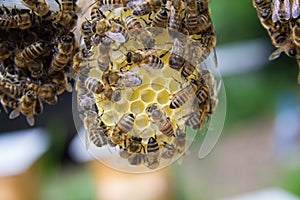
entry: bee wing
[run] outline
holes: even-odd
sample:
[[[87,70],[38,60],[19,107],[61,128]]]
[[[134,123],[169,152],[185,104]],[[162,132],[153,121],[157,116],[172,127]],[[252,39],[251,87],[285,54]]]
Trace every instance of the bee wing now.
[[[70,93],[73,91],[72,84],[68,82],[67,81],[66,88],[67,92],[71,92]]]
[[[88,150],[90,146],[90,141],[88,136],[89,134],[87,129],[85,132],[85,144],[84,142],[85,146],[85,149]]]
[[[274,60],[278,58],[283,51],[283,49],[282,48],[278,48],[274,51],[273,51],[269,57],[269,60]]]
[[[293,0],[292,7],[292,16],[293,18],[297,18],[300,14],[300,0]]]
[[[32,126],[34,125],[35,121],[34,117],[32,114],[31,116],[27,116],[26,119],[29,125]]]
[[[120,33],[114,33],[110,31],[108,31],[104,34],[106,34],[106,36],[113,40],[117,42],[122,43],[126,42],[126,38]]]
[[[277,22],[279,18],[280,17],[285,18],[283,19],[287,20],[289,19],[291,15],[291,11],[290,0],[283,0],[281,4],[281,1],[279,0],[273,0],[272,6],[273,4],[273,9],[272,18],[273,22]]]
[[[273,9],[271,10],[273,10],[272,15],[272,20],[273,22],[277,22],[278,20],[278,14],[280,7],[279,3],[280,4],[279,0],[273,0],[271,6],[272,4]]]
[[[20,112],[18,108],[14,109],[11,113],[10,112],[9,119],[13,119],[17,118],[20,114]]]
[[[146,1],[142,0],[130,0],[126,5],[131,8],[135,7],[135,5],[139,5],[144,4],[142,3]]]
[[[283,13],[281,13],[285,15],[284,19],[285,17],[285,20],[289,20],[291,16],[291,9],[290,0],[284,0],[283,5]]]

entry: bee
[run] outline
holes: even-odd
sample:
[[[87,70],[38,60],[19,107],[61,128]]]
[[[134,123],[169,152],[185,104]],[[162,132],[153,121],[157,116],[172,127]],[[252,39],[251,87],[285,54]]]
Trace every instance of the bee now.
[[[73,28],[76,24],[78,16],[77,17],[76,12],[61,12],[63,11],[56,13],[53,18],[52,22],[52,26],[57,30],[62,33],[67,32]]]
[[[29,62],[25,65],[28,66],[28,70],[32,72],[38,71],[39,70],[43,70],[43,68],[44,66],[42,61],[39,61],[36,60]]]
[[[129,144],[127,145],[126,150],[131,153],[141,153],[142,149],[143,150],[145,151],[144,147],[142,143],[142,138],[135,136],[131,136],[128,141]]]
[[[273,25],[274,23],[272,19],[272,15],[271,0],[253,0],[253,5],[256,9],[258,14],[258,16],[262,24],[265,28],[267,28]]]
[[[122,0],[96,0],[97,4],[98,3],[100,8],[105,11],[112,8],[124,7],[125,6],[125,2]]]
[[[57,95],[59,95],[63,93],[66,89],[67,85],[67,78],[64,72],[60,71],[54,71],[54,72],[50,74],[50,77],[52,81],[56,86],[56,91]]]
[[[48,13],[52,12],[50,10],[50,5],[44,0],[22,0],[22,3],[28,7],[33,10],[33,11],[37,16],[44,17],[48,15],[50,14]]]
[[[177,128],[176,133],[176,135],[174,139],[174,144],[176,148],[178,153],[180,154],[184,152],[186,144],[186,131],[184,130],[180,130],[182,129]]]
[[[169,159],[173,158],[176,154],[176,146],[175,148],[174,144],[170,144],[166,143],[164,145],[164,149],[162,153],[161,157],[165,159]]]
[[[174,134],[174,129],[171,121],[169,117],[166,117],[166,116],[165,112],[158,108],[159,107],[155,104],[152,105],[147,108],[147,111],[150,118],[156,125],[162,133],[163,134],[168,137],[172,137]]]
[[[138,153],[132,153],[128,158],[128,162],[132,165],[139,165],[144,162],[144,154]]]
[[[174,36],[173,32],[175,31],[179,31],[179,30],[181,23],[182,20],[181,19],[182,4],[181,0],[172,0],[170,8],[170,14],[169,18],[168,25],[170,35]]]
[[[63,13],[64,12],[72,12],[76,11],[77,7],[76,8],[76,4],[74,0],[61,0],[61,5]]]
[[[105,34],[109,29],[111,25],[110,21],[105,18],[105,19],[98,20],[94,25],[93,23],[92,30],[93,32],[101,36],[105,36]]]
[[[131,34],[135,37],[136,41],[142,44],[146,50],[148,49],[152,49],[154,46],[156,41],[151,32],[145,29],[138,29],[136,30]]]
[[[87,89],[95,94],[99,94],[103,92],[104,91],[104,87],[102,83],[98,80],[96,78],[88,77],[85,82],[85,85]]]
[[[16,84],[6,81],[3,79],[4,80],[0,80],[0,90],[5,94],[12,98],[20,98],[23,94],[23,89],[20,84]]]
[[[300,19],[297,19],[294,26],[292,30],[292,34],[293,40],[294,41],[296,45],[300,46]]]
[[[34,17],[31,13],[26,12],[22,14],[18,13],[14,16],[14,18],[17,23],[17,27],[23,30],[26,29],[30,28],[32,26]]]
[[[121,90],[119,89],[114,89],[108,85],[107,84],[103,93],[105,98],[109,100],[110,101],[117,102],[121,100]]]
[[[127,30],[135,30],[143,28],[143,26],[139,18],[135,16],[128,16],[125,18],[125,22]]]
[[[195,70],[195,66],[192,64],[188,62],[185,62],[182,68],[181,73],[182,77],[187,78],[191,76],[194,72]]]
[[[133,10],[133,13],[131,13],[135,16],[142,16],[148,14],[152,11],[160,7],[162,3],[160,0],[130,0],[126,5]]]
[[[6,112],[7,114],[8,112],[6,108],[7,107],[14,109],[17,109],[19,106],[20,102],[20,98],[14,98],[6,94],[2,94],[0,97],[1,97],[1,104],[3,105],[4,109]],[[13,119],[14,115],[12,114],[10,114],[9,118],[12,119]]]
[[[77,52],[73,57],[73,63],[72,67],[75,72],[76,73],[77,73],[80,67],[83,66],[87,66],[88,64],[87,62],[91,60],[89,59],[92,55],[92,52],[87,49],[83,48],[82,47],[81,51]]]
[[[205,83],[209,88],[209,92],[211,97],[216,96],[216,95],[219,91],[220,88],[218,87],[222,86],[220,84],[216,85],[216,82],[214,77],[211,71],[207,69],[205,70],[204,70],[197,76],[202,77],[202,78]]]
[[[210,97],[210,90],[208,86],[201,77],[200,80],[191,79],[191,84],[194,89],[196,97],[197,97],[198,103],[200,105],[206,102]]]
[[[70,34],[66,35],[60,37],[58,43],[58,54],[63,54],[68,56],[72,54],[75,46],[75,35],[71,32]]]
[[[37,97],[34,91],[30,90],[29,91],[25,93],[26,94],[22,96],[20,100],[19,108],[18,108],[21,113],[26,116],[27,121],[30,126],[33,126],[34,124],[34,114],[35,108],[37,101]]]
[[[107,73],[103,75],[104,81],[110,85],[113,86],[132,87],[136,87],[141,85],[142,83],[142,79],[134,72],[133,71],[117,72],[108,71]]]
[[[89,140],[93,142],[97,147],[101,147],[107,144],[108,144],[109,139],[108,136],[109,129],[101,119],[100,116],[97,116],[96,119],[96,123],[92,123],[92,124],[88,129],[88,134]]]
[[[288,27],[288,23],[280,25],[280,27],[275,26],[274,28],[270,28],[268,31],[271,38],[272,43],[277,49],[269,56],[269,60],[273,60],[279,57],[282,52],[284,52],[290,57],[295,57],[297,54],[297,47],[290,36],[290,31]]]
[[[184,152],[186,143],[186,131],[182,130],[178,128],[176,130],[176,134],[174,139],[172,143],[170,144],[164,142],[164,150],[162,153],[162,157],[166,159],[168,159],[173,158],[176,154],[180,154]]]
[[[216,39],[216,35],[215,30],[212,24],[206,29],[206,30],[201,33],[201,38],[196,38],[200,35],[196,35],[195,39],[193,36],[190,38],[194,39],[197,41],[198,41],[203,50],[203,52],[202,56],[205,57],[202,59],[206,59],[206,57],[210,55],[211,50],[214,50],[214,58],[216,63],[217,63],[216,52],[215,54]]]
[[[125,148],[123,149],[121,149],[119,153],[120,157],[125,158],[123,159],[128,159],[132,154],[133,153],[129,153]]]
[[[10,57],[13,51],[14,51],[14,47],[13,46],[10,42],[6,41],[4,41],[0,43],[0,61],[3,61]]]
[[[141,85],[142,84],[142,80],[135,72],[131,71],[127,71],[125,72],[119,73],[120,78],[118,82],[121,85],[125,87],[136,87]]]
[[[38,41],[30,45],[23,50],[15,56],[15,64],[19,67],[25,67],[26,63],[31,61],[37,58],[42,55],[45,51],[46,47],[46,43],[42,41]]]
[[[132,130],[135,118],[135,116],[131,113],[129,114],[124,114],[120,119],[116,125],[116,126],[113,131],[110,138],[112,142],[119,145],[126,140],[126,134]]]
[[[3,5],[2,4],[2,9],[0,9],[0,10],[3,14],[1,15],[0,22],[0,26],[3,28],[17,28],[17,22],[15,18],[9,9]]]
[[[211,20],[209,14],[208,8],[204,10],[206,10],[206,12],[199,12],[200,8],[198,11],[196,0],[191,0],[187,1],[186,13],[185,20],[185,24],[190,34],[195,34],[205,30],[210,26],[211,26]]]
[[[110,57],[109,54],[110,44],[105,43],[101,42],[99,45],[99,47],[97,61],[98,66],[101,71],[106,71],[108,70],[111,63]]]
[[[106,34],[105,35],[111,39],[116,42],[123,43],[127,42],[129,39],[129,35],[125,27],[117,20],[116,21],[112,23],[108,31],[104,33]]]
[[[178,71],[186,64],[186,61],[184,57],[186,49],[182,43],[180,42],[178,38],[174,38],[172,47],[171,52],[169,59],[169,66],[173,69],[174,69]]]
[[[131,113],[129,114],[125,114],[121,117],[116,126],[119,131],[126,133],[130,131],[133,127],[134,122],[135,118],[135,116]]]
[[[163,28],[167,28],[168,24],[168,18],[169,20],[168,13],[168,12],[166,8],[162,6],[160,9],[155,15],[152,21],[151,20],[151,25],[149,26],[154,27]]]
[[[208,104],[204,104],[207,106],[203,107],[205,108],[201,107],[196,111],[189,114],[187,120],[185,121],[185,125],[188,126],[192,127],[195,131],[197,129],[201,130],[205,122],[207,115],[210,110],[210,108]]]
[[[55,105],[57,102],[56,88],[54,84],[48,83],[46,84],[42,84],[44,85],[39,86],[38,93],[38,97],[43,101],[50,105]]]
[[[157,168],[159,165],[159,161],[160,151],[159,146],[155,135],[155,137],[150,137],[147,144],[147,153],[145,157],[145,163],[148,168],[153,169]]]
[[[86,20],[82,22],[80,30],[81,34],[81,37],[83,37],[83,39],[87,48],[90,49],[91,45],[91,38],[93,34],[92,29],[91,31],[92,27],[92,23],[87,20]]]
[[[109,54],[100,54],[97,59],[97,63],[100,70],[103,71],[107,71],[109,69],[110,63],[111,63]]]
[[[70,56],[65,54],[59,53],[57,53],[53,58],[51,62],[50,67],[48,71],[49,74],[53,73],[55,71],[62,71],[66,66],[70,60]]]
[[[272,14],[272,18],[273,22],[281,21],[279,22],[284,23],[285,23],[290,19],[291,15],[291,9],[290,0],[272,0],[272,10],[273,10]]]
[[[108,140],[107,140],[108,138],[103,132],[102,128],[98,127],[94,127],[87,131],[87,132],[89,140],[93,142],[92,143],[98,147],[100,147],[104,146],[108,144]]]
[[[150,69],[162,69],[164,66],[164,64],[162,60],[158,56],[154,55],[152,51],[148,50],[144,51],[137,51],[135,52],[129,51],[126,56],[126,60],[129,65],[133,64],[137,64],[143,67]]]
[[[78,110],[81,111],[81,110],[86,111],[93,109],[94,104],[95,106],[96,101],[92,93],[86,93],[84,92],[80,94],[77,94]],[[83,90],[81,89],[77,91],[80,92],[80,90]]]
[[[91,23],[93,24],[100,20],[105,18],[105,16],[99,8],[99,7],[100,6],[96,5],[92,7],[90,11]]]
[[[194,87],[190,84],[188,85],[174,94],[173,95],[171,99],[171,101],[169,107],[172,109],[176,109],[184,105],[188,100],[196,95]]]

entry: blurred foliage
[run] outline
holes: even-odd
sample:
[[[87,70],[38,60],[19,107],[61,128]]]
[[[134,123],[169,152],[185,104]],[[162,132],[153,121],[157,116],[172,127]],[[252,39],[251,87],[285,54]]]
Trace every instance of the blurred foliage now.
[[[53,173],[47,178],[41,178],[41,186],[42,190],[40,192],[41,199],[46,200],[58,199],[65,200],[76,200],[91,199],[95,199],[95,190],[90,172],[83,166],[78,165],[74,166],[68,165],[65,169],[58,173]]]
[[[239,0],[222,1],[218,0],[212,0],[210,5],[211,15],[215,28],[217,32],[217,39],[218,45],[220,44],[233,42],[245,40],[253,38],[262,37],[267,37],[267,33],[265,29],[261,25],[259,21],[257,16],[256,11],[252,4],[252,0],[243,1]]]
[[[47,174],[51,174],[60,170],[60,168],[61,160],[63,156],[63,152],[66,145],[66,140],[68,129],[67,130],[67,125],[63,123],[63,121],[58,118],[51,118],[47,124],[45,128],[48,134],[50,141],[51,145],[49,149],[41,159],[40,170],[41,173],[46,175],[47,177]]]
[[[282,181],[281,186],[288,191],[297,195],[300,197],[300,169],[295,167],[296,168],[286,170],[282,179]]]
[[[225,85],[227,100],[227,104],[226,129],[234,123],[236,123],[265,115],[272,116],[275,111],[276,100],[286,91],[289,91],[299,95],[299,86],[297,82],[298,67],[295,60],[282,55],[279,59],[269,63],[266,67],[260,70],[250,72],[243,74],[222,77]]]

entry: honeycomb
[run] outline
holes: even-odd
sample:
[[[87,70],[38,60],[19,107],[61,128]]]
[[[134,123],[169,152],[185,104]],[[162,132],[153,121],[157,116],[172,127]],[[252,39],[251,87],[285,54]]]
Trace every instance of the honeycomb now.
[[[209,47],[204,48],[185,34],[167,29],[147,26],[152,21],[146,16],[137,17],[146,25],[142,28],[129,30],[125,29],[116,33],[111,30],[105,30],[105,35],[99,36],[98,32],[89,36],[84,36],[82,41],[84,48],[91,54],[80,66],[76,80],[76,84],[78,108],[87,131],[85,137],[87,148],[90,149],[107,146],[112,153],[119,154],[120,158],[127,160],[130,166],[141,166],[151,170],[166,166],[182,156],[195,137],[195,132],[188,131],[189,127],[193,129],[201,129],[209,120],[209,112],[204,110],[204,106],[216,106],[218,102],[216,89],[217,82],[204,61],[207,57],[210,51]],[[126,23],[126,19],[133,16],[134,12],[128,7],[115,7],[111,9],[101,9],[104,19],[96,21],[94,27],[98,27],[98,22],[104,22],[113,25],[121,26]],[[181,69],[174,69],[169,65],[172,54],[180,56],[186,64]],[[201,112],[201,119],[195,119],[191,123],[200,124],[195,126],[187,125],[187,120],[191,120],[191,114]],[[181,44],[185,51],[173,52],[174,40]],[[189,73],[190,67],[194,67],[188,76],[182,73]],[[152,37],[143,38],[143,34],[148,34]],[[202,94],[205,102],[199,103]],[[202,89],[202,85],[207,85],[207,91]],[[178,104],[175,108],[171,106],[172,102]],[[198,85],[195,89],[195,79]],[[108,68],[102,64],[107,63]],[[99,150],[94,150],[96,155]],[[96,29],[91,28],[92,32]],[[90,41],[86,41],[90,37]],[[104,45],[109,41],[108,45]]]

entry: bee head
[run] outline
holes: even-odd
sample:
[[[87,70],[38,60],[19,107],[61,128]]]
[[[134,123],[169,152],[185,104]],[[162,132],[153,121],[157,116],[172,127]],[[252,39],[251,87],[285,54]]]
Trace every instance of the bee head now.
[[[127,63],[131,63],[132,61],[132,56],[133,56],[131,51],[129,51],[126,56],[127,60],[126,58]]]

